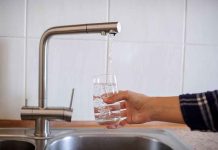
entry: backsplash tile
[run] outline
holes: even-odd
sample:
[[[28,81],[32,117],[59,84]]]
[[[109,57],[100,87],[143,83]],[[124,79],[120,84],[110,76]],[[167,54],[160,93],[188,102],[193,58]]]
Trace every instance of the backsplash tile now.
[[[122,25],[122,34],[118,35],[120,40],[125,41],[139,41],[143,42],[145,41],[160,42],[164,42],[183,43],[183,26],[185,6],[184,4],[185,0],[166,0],[162,1],[146,0],[111,0],[110,11],[110,20],[119,20]]]
[[[39,61],[39,39],[31,39],[27,40],[26,60],[26,93],[26,97],[28,100],[28,105],[33,106],[38,106],[38,79]]]
[[[0,3],[0,36],[7,36],[5,37],[11,36],[20,37],[24,37],[25,21],[25,0],[1,0]]]
[[[106,42],[100,41],[94,41],[72,40],[66,40],[54,39],[50,41],[49,47],[48,68],[48,106],[69,106],[72,88],[75,88],[75,93],[74,97],[73,106],[74,112],[72,118],[74,120],[87,120],[93,118],[92,93],[92,77],[96,74],[104,73],[106,53]],[[29,55],[28,53],[30,59],[28,61],[29,66],[27,71],[28,73],[28,80],[27,84],[29,88],[28,87],[28,92],[33,94],[29,95],[31,100],[37,101],[38,93],[38,78],[38,68],[34,66],[38,66],[38,61],[36,60],[36,56],[38,52],[38,49],[32,49],[38,41],[34,40],[35,41],[30,42],[28,47]],[[36,102],[32,102],[33,104]]]
[[[25,93],[25,77],[24,79],[25,71],[25,62],[24,43],[24,39],[22,38],[0,38],[0,118],[3,119],[16,119],[20,118],[20,114],[19,113],[22,105],[24,105]]]
[[[95,74],[103,73],[107,70],[114,72],[117,76],[119,89],[126,90],[132,90],[149,95],[161,96],[170,95],[177,95],[183,92],[188,93],[217,89],[217,79],[218,73],[217,66],[218,62],[217,58],[218,30],[218,1],[214,0],[121,0],[118,1],[114,0],[41,0],[0,0],[0,115],[0,119],[20,119],[20,107],[24,105],[24,99],[28,98],[28,105],[38,105],[38,67],[39,41],[43,32],[50,27],[62,25],[103,22],[112,21],[119,21],[122,27],[121,32],[111,39],[94,34],[81,34],[60,36],[56,36],[51,39],[49,46],[49,68],[48,72],[49,80],[48,97],[49,106],[68,106],[72,88],[75,88],[75,95],[73,105],[74,111],[73,116],[73,120],[93,120],[92,93],[92,76]],[[112,64],[107,68],[106,62],[110,63],[110,55],[112,58]],[[107,49],[111,51],[113,55],[107,54]]]
[[[187,17],[187,43],[204,44],[209,44],[218,45],[218,1],[216,0],[188,0]]]
[[[148,95],[175,95],[181,93],[181,83],[182,59],[181,55],[182,51],[182,46],[178,45],[149,44],[143,43],[133,43],[117,42],[112,43],[112,64],[114,72],[118,76],[119,88],[123,90],[127,89],[136,91],[144,93]]]
[[[186,50],[185,61],[184,89],[184,93],[201,92],[207,91],[210,90],[214,90],[218,88],[218,72],[217,68],[218,60],[218,47],[208,46],[189,45]]]
[[[27,18],[28,24],[27,31],[28,37],[41,37],[44,31],[51,27],[55,26],[66,25],[77,24],[88,23],[103,22],[107,22],[107,1],[91,0],[93,1],[85,0],[62,0],[60,4],[60,0],[36,0],[38,1],[33,0],[29,0],[28,3],[28,11]],[[87,35],[81,34],[83,35],[70,36],[70,38],[79,39],[99,39],[99,36],[93,35],[94,34]]]

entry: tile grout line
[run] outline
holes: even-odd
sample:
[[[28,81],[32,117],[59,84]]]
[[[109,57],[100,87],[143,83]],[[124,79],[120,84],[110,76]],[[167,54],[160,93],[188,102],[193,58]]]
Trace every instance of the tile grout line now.
[[[24,35],[25,39],[24,42],[25,44],[24,47],[25,45],[24,50],[24,87],[25,97],[24,102],[26,98],[27,100],[27,0],[25,0],[25,5],[24,20]]]
[[[187,9],[188,5],[187,4],[187,0],[185,0],[185,5],[184,3],[185,7],[184,16],[184,21],[183,25],[184,23],[183,30],[183,41],[182,56],[182,72],[181,87],[181,93],[184,93],[184,88],[185,72],[185,63],[186,47],[186,43],[187,27]]]
[[[0,36],[0,38],[17,38],[17,39],[24,39],[25,38],[24,36]],[[25,27],[24,27],[25,28]],[[25,32],[25,31],[24,32]],[[24,33],[25,34],[25,33]]]

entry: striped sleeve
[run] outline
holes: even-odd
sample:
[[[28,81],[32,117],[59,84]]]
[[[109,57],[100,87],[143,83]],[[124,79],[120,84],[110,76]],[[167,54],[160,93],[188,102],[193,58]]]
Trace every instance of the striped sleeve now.
[[[191,94],[184,94],[179,96],[180,104],[181,109],[183,117],[185,122],[191,129],[192,130],[211,131],[218,131],[218,90],[214,90],[216,91],[211,91],[203,93]]]

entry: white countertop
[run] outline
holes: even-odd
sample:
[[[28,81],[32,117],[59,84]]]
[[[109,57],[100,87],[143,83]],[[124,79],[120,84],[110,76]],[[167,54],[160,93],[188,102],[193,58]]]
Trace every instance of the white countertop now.
[[[187,144],[195,150],[218,150],[218,132],[205,132],[195,131],[191,131],[188,129],[170,129],[170,131],[171,131],[185,144]]]

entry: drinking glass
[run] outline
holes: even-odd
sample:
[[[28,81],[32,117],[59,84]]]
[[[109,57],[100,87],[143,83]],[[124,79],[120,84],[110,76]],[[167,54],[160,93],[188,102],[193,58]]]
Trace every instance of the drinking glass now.
[[[111,74],[104,74],[102,75],[98,75],[94,77],[93,84],[93,94],[94,110],[95,118],[96,122],[102,125],[110,125],[117,124],[119,121],[121,117],[120,112],[120,102],[116,102],[111,104],[108,104],[103,101],[104,98],[109,97],[118,92],[116,77],[115,75]]]

